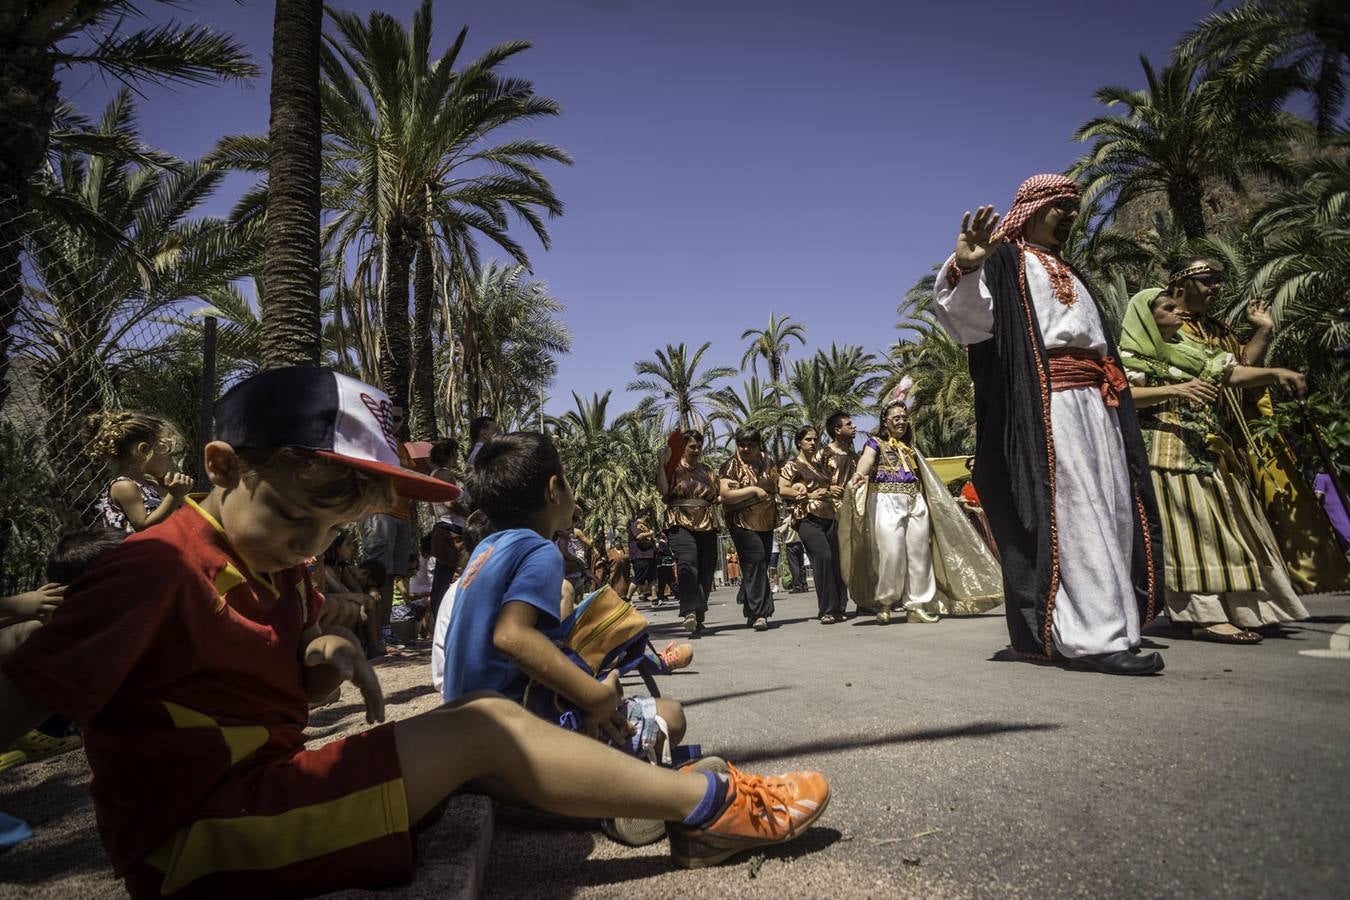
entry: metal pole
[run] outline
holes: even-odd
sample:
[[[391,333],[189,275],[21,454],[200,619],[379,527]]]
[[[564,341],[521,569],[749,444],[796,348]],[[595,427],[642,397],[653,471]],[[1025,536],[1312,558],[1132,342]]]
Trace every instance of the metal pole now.
[[[202,446],[214,439],[214,406],[216,392],[217,317],[209,315],[205,317],[204,327],[200,414],[200,433]],[[198,470],[197,475],[198,488],[203,490],[210,489],[204,466],[203,456],[199,447],[197,459]]]

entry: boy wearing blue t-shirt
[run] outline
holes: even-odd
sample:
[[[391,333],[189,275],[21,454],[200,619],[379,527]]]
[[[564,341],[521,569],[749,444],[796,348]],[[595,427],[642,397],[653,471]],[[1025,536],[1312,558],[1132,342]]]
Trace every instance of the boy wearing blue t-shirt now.
[[[632,729],[623,711],[617,672],[600,682],[574,664],[555,646],[553,633],[565,617],[561,609],[564,566],[556,545],[546,537],[570,525],[575,504],[555,449],[548,438],[528,431],[506,435],[484,445],[475,461],[469,487],[478,507],[498,529],[479,543],[459,581],[454,612],[445,641],[447,663],[442,690],[447,702],[476,691],[493,691],[520,701],[531,678],[583,709],[587,732],[623,745]],[[680,742],[686,727],[680,704],[662,697],[655,701],[655,712],[666,723],[672,744]]]

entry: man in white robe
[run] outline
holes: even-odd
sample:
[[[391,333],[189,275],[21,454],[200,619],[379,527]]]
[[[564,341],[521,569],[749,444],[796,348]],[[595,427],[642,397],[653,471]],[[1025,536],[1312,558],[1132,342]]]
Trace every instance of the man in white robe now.
[[[965,215],[955,252],[939,274],[936,287],[937,317],[954,339],[969,346],[976,387],[977,422],[976,483],[1003,557],[1010,635],[1015,650],[1114,674],[1152,674],[1163,669],[1158,653],[1138,654],[1141,624],[1159,608],[1161,548],[1156,509],[1128,388],[1114,362],[1115,350],[1087,284],[1057,255],[1079,210],[1078,186],[1064,176],[1044,175],[1026,181],[1001,228],[991,206]]]

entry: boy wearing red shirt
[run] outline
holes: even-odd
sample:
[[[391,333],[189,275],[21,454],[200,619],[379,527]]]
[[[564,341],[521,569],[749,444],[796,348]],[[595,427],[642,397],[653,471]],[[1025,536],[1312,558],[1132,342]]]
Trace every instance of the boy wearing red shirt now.
[[[133,897],[313,894],[410,880],[414,867],[411,828],[452,791],[471,782],[491,793],[491,784],[543,809],[580,817],[638,817],[668,820],[680,837],[684,865],[713,864],[740,850],[795,838],[822,812],[830,793],[821,775],[802,772],[775,778],[671,771],[647,764],[538,719],[503,697],[474,694],[425,715],[377,727],[309,751],[303,745],[309,705],[350,680],[362,690],[369,723],[385,718],[380,685],[351,632],[317,625],[320,600],[302,563],[322,551],[341,527],[402,497],[448,502],[459,489],[400,467],[387,396],[331,370],[297,367],[265,371],[233,388],[216,406],[218,439],[203,451],[212,492],[179,510],[157,529],[136,534],[73,583],[53,620],[3,663],[0,679],[0,747],[56,710],[81,725],[94,777],[91,789],[104,845]],[[543,518],[571,519],[571,491],[551,481]]]

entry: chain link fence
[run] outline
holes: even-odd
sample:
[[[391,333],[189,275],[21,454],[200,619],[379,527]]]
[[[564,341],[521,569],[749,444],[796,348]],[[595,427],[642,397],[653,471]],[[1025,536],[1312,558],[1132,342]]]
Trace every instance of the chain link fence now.
[[[126,263],[113,253],[93,254],[62,245],[62,234],[30,211],[0,224],[0,292],[18,306],[13,326],[8,329],[0,404],[0,595],[16,593],[42,584],[45,559],[61,531],[99,525],[93,504],[112,474],[105,463],[86,454],[85,425],[91,415],[110,410],[135,410],[164,418],[181,432],[184,448],[199,449],[209,437],[209,414],[217,389],[214,367],[215,322],[201,301],[165,297],[157,292],[152,271],[129,291],[124,278],[109,277],[110,269]],[[177,468],[200,479],[200,452],[186,452]],[[70,242],[79,244],[79,235],[67,235]]]

